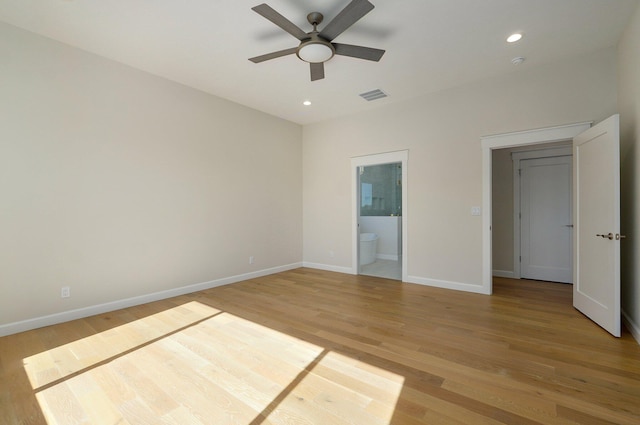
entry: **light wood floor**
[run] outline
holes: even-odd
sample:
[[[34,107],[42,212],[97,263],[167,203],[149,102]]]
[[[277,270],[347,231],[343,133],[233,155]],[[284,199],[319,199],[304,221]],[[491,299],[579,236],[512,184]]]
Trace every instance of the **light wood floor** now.
[[[570,285],[502,279],[495,279],[493,297],[450,291],[365,276],[353,276],[309,269],[300,269],[19,334],[0,338],[0,424],[295,424],[384,424],[640,424],[640,347],[628,333],[616,340],[572,308]]]

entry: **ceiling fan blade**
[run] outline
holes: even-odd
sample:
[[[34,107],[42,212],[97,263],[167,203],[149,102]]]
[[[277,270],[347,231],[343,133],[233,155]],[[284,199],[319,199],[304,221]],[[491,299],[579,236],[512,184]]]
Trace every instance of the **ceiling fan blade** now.
[[[248,59],[254,63],[258,63],[272,59],[296,53],[297,49],[298,48],[293,48],[287,49],[270,53],[255,57]]]
[[[297,26],[265,3],[259,5],[252,8],[254,11],[275,24],[301,41],[309,38],[309,35]]]
[[[321,62],[317,63],[310,63],[310,67],[311,81],[314,81],[322,79],[325,77],[324,72],[324,64]]]
[[[336,43],[332,43],[335,49],[335,54],[373,61],[379,61],[385,53],[385,50],[353,45]]]
[[[353,0],[331,21],[325,27],[318,35],[329,41],[331,41],[364,16],[371,11],[375,6],[367,0]]]

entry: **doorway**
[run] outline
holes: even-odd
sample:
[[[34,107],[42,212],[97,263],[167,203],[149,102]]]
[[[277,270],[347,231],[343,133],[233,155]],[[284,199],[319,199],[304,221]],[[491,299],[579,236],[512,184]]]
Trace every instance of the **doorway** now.
[[[359,167],[358,173],[359,177],[360,197],[358,204],[360,209],[359,218],[359,264],[360,274],[398,280],[402,278],[402,162],[379,164]]]
[[[481,142],[482,147],[483,175],[482,181],[483,189],[483,209],[484,213],[483,220],[482,236],[483,244],[482,249],[483,255],[482,264],[482,288],[480,293],[491,294],[493,285],[493,260],[492,247],[493,243],[492,220],[492,152],[497,149],[521,147],[572,140],[577,135],[590,128],[591,122],[586,122],[562,126],[482,137]]]
[[[352,178],[352,266],[353,274],[362,274],[406,281],[407,277],[407,179],[408,151],[394,152],[351,158]]]
[[[621,335],[620,282],[620,242],[625,236],[620,233],[620,182],[619,115],[615,114],[591,128],[591,122],[551,128],[485,137],[481,139],[483,156],[483,204],[487,213],[483,219],[483,265],[482,288],[484,293],[492,294],[492,246],[491,200],[492,150],[501,148],[553,142],[572,139],[573,153],[573,204],[575,208],[573,214],[575,236],[573,240],[573,306],[617,338]]]

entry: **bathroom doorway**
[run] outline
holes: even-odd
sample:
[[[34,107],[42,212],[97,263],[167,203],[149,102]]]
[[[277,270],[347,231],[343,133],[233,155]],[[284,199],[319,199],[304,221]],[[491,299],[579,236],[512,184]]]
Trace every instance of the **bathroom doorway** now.
[[[380,277],[397,280],[405,280],[405,268],[406,262],[405,253],[406,241],[404,237],[406,220],[405,208],[406,200],[405,180],[406,176],[406,151],[399,157],[393,153],[356,158],[352,162],[354,166],[356,193],[355,205],[356,221],[356,244],[355,263],[357,263],[357,274]]]

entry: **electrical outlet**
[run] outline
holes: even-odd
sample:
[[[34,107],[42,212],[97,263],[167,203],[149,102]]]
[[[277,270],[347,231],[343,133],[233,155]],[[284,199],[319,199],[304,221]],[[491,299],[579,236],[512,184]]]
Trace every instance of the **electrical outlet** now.
[[[249,259],[249,264],[254,264],[254,256],[250,256]]]
[[[66,298],[70,297],[70,287],[66,286],[61,288],[61,298]]]
[[[475,206],[471,207],[471,215],[474,216],[480,216],[481,214],[481,208],[478,206]]]

